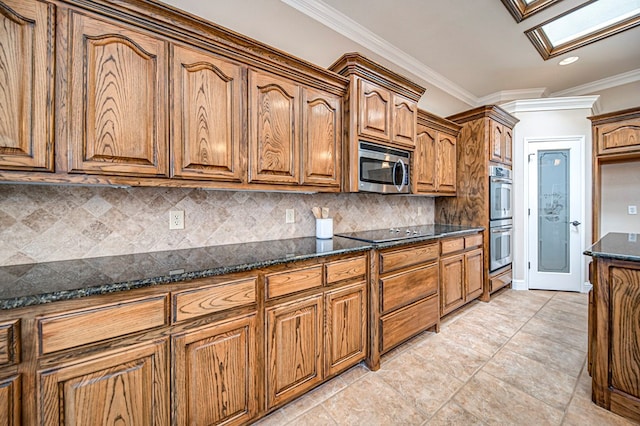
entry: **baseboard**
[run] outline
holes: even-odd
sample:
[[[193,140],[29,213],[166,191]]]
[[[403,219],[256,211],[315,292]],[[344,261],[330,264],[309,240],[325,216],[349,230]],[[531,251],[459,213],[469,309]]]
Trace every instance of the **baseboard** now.
[[[593,285],[589,282],[584,282],[582,286],[581,293],[588,293],[593,287]]]
[[[512,282],[512,289],[515,290],[527,290],[529,289],[527,283],[526,284],[525,280],[517,280],[513,279]]]

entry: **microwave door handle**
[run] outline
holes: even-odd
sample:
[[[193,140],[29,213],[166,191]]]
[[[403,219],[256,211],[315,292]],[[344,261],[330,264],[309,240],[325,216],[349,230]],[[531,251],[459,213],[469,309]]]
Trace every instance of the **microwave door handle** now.
[[[404,185],[405,180],[406,176],[406,169],[402,160],[400,159],[394,163],[393,172],[392,170],[393,176],[393,181],[394,185],[398,191],[399,192],[401,191]],[[398,166],[402,167],[402,171],[403,171],[401,182],[399,184],[396,180],[396,171]]]

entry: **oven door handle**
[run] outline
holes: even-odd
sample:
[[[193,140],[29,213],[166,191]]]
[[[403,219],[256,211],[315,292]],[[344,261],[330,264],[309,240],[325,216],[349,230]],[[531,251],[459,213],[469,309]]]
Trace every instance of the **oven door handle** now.
[[[491,233],[496,234],[503,234],[511,232],[512,228],[500,228],[498,229],[491,229]]]
[[[497,183],[501,183],[512,184],[512,180],[500,178],[491,178],[491,181]]]

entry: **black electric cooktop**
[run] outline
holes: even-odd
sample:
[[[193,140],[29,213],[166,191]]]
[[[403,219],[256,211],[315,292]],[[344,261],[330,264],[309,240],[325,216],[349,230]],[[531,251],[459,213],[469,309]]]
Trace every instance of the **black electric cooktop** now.
[[[336,236],[372,243],[380,243],[431,236],[435,237],[441,234],[445,234],[460,231],[464,231],[469,229],[464,227],[453,225],[432,224],[430,225],[422,225],[402,227],[394,227],[383,229],[351,232],[347,233],[337,233]]]

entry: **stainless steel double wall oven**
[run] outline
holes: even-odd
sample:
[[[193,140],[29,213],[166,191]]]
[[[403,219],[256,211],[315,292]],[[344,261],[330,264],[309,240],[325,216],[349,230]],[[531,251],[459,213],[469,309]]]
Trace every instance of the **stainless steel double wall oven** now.
[[[513,229],[512,206],[512,171],[503,167],[489,166],[489,173],[490,218],[489,243],[490,269],[491,273],[512,263],[512,243]]]

